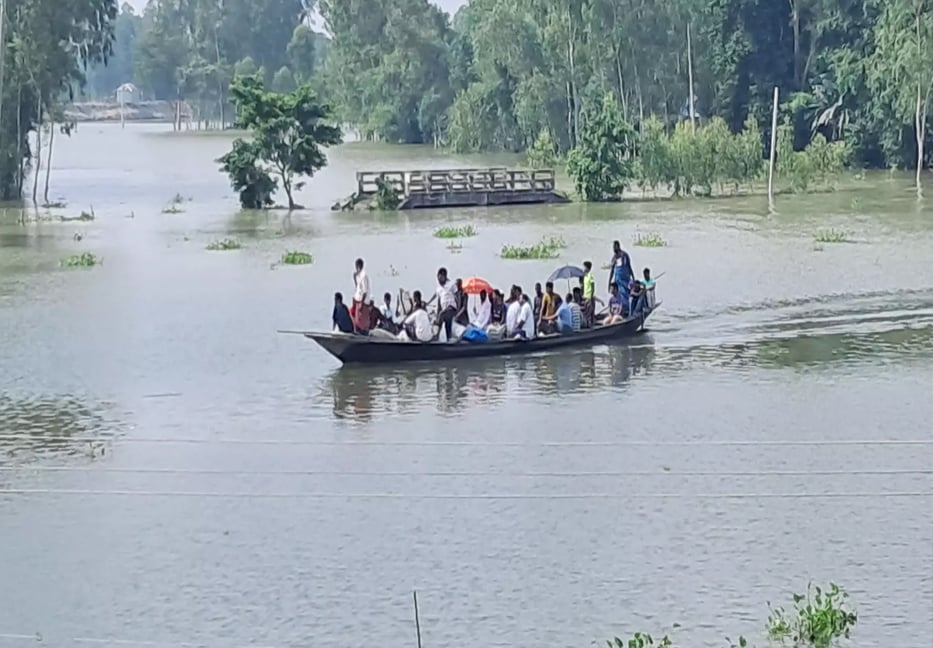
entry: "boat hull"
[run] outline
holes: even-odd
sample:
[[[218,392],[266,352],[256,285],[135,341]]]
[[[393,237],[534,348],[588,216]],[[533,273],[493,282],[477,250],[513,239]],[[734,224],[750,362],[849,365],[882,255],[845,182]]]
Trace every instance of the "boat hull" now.
[[[532,340],[510,340],[481,343],[454,343],[438,342],[420,343],[374,338],[348,334],[305,332],[304,336],[311,339],[344,364],[392,364],[414,362],[433,362],[467,358],[519,355],[572,347],[591,346],[595,344],[606,343],[634,336],[643,330],[645,322],[654,309],[616,324],[585,329],[573,334],[540,337]]]

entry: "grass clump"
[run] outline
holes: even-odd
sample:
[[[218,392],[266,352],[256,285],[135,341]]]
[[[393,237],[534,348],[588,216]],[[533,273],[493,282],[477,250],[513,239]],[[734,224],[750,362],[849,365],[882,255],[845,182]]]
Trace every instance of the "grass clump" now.
[[[665,247],[669,244],[659,233],[650,233],[644,234],[638,233],[634,236],[633,243],[635,246],[656,248]]]
[[[313,263],[313,257],[310,253],[298,251],[286,251],[283,255],[281,261],[283,264],[290,265],[305,265]]]
[[[780,641],[791,640],[795,646],[809,646],[813,648],[828,648],[839,639],[844,638],[848,639],[852,628],[857,622],[857,616],[855,612],[847,608],[847,593],[835,584],[830,583],[829,589],[825,590],[810,584],[805,594],[793,594],[794,608],[793,613],[788,615],[783,608],[771,608],[767,624],[768,635],[773,640]]]
[[[477,235],[477,229],[472,225],[467,225],[465,226],[448,226],[437,229],[434,233],[434,237],[444,239],[454,239],[471,237]]]
[[[64,267],[92,267],[101,263],[102,259],[89,252],[86,252],[79,255],[73,255],[67,258],[61,260],[61,265]]]
[[[849,243],[853,241],[849,233],[841,230],[830,229],[817,232],[814,238],[815,242],[820,243]]]
[[[516,246],[506,245],[501,248],[500,253],[500,257],[504,259],[521,260],[546,259],[553,259],[559,257],[559,250],[565,246],[562,240],[552,238],[550,239],[543,239],[538,243],[528,246]]]
[[[242,247],[238,240],[226,238],[220,240],[214,241],[207,245],[207,250],[212,251],[218,251],[237,250]]]
[[[168,206],[162,209],[162,214],[174,214],[183,213],[184,209],[180,206],[185,202],[185,198],[180,193],[176,193],[171,200]]]

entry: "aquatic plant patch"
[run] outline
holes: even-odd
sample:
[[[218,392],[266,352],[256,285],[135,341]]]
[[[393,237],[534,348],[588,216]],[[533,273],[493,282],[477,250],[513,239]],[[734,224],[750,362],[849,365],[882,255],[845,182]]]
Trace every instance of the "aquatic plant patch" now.
[[[853,242],[851,235],[847,232],[840,230],[830,229],[819,231],[814,237],[815,242],[820,243],[849,243]]]
[[[101,263],[102,259],[91,253],[87,252],[78,255],[73,255],[67,258],[61,260],[61,265],[65,267],[73,268],[78,267],[92,267]]]
[[[633,239],[633,245],[643,247],[650,247],[654,248],[665,247],[669,244],[659,233],[636,233]]]
[[[519,260],[550,259],[558,258],[559,254],[560,244],[553,239],[546,239],[533,245],[523,246],[518,246],[506,245],[501,248],[500,253],[500,257],[504,259]]]
[[[310,253],[298,251],[287,251],[282,255],[281,263],[288,265],[305,265],[313,263],[313,257]]]
[[[468,225],[464,226],[452,226],[442,227],[434,231],[435,238],[450,239],[467,238],[477,235],[477,229],[472,225]]]
[[[214,251],[238,250],[242,247],[238,240],[226,238],[220,240],[214,241],[207,245],[207,250]]]

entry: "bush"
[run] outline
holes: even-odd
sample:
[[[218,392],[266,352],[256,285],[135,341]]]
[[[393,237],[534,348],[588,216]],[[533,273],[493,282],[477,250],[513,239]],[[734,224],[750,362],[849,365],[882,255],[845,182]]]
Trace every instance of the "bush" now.
[[[387,211],[396,210],[401,202],[399,192],[392,183],[384,178],[380,177],[376,181],[377,188],[375,200],[375,205],[377,209]]]
[[[552,137],[549,129],[545,128],[540,131],[532,146],[527,153],[527,161],[529,166],[534,169],[540,169],[553,168],[557,165],[559,158],[557,146]]]

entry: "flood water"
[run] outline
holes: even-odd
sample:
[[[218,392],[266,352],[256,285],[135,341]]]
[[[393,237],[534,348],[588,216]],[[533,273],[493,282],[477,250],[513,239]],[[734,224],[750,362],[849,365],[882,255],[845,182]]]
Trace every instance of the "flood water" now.
[[[230,143],[225,136],[171,136],[161,127],[82,124],[72,139],[58,139],[51,195],[69,203],[53,213],[71,217],[94,206],[95,221],[17,223],[17,212],[4,213],[0,235],[0,646],[49,645],[277,646],[416,645],[411,592],[417,589],[424,646],[580,646],[639,629],[656,633],[678,622],[678,645],[721,646],[741,633],[762,640],[768,601],[783,604],[811,581],[846,586],[859,615],[853,646],[928,646],[933,626],[933,193],[920,203],[907,176],[871,175],[830,194],[779,197],[774,216],[760,197],[723,200],[356,214],[331,213],[328,206],[353,191],[355,170],[474,165],[481,162],[420,149],[348,145],[330,151],[331,164],[308,184],[297,200],[310,208],[292,215],[243,213],[214,161]],[[558,263],[607,263],[613,238],[629,246],[635,265],[666,273],[657,290],[663,304],[644,335],[630,344],[516,359],[479,360],[438,368],[342,368],[311,342],[276,329],[328,328],[332,291],[352,292],[352,259],[365,257],[375,292],[431,288],[437,266],[502,285],[543,280]],[[502,244],[533,243],[543,235],[563,236],[568,245],[557,262],[499,260]],[[455,252],[431,233],[442,224],[471,224],[479,231]],[[102,266],[63,270],[61,258],[87,251],[104,258]],[[276,266],[285,249],[311,252],[313,266]],[[655,250],[630,246],[636,232],[660,234],[670,245]],[[832,228],[850,233],[853,243],[815,245],[814,234]],[[243,242],[241,251],[207,252],[206,244],[227,236]],[[176,192],[189,199],[178,214],[160,213]]]

